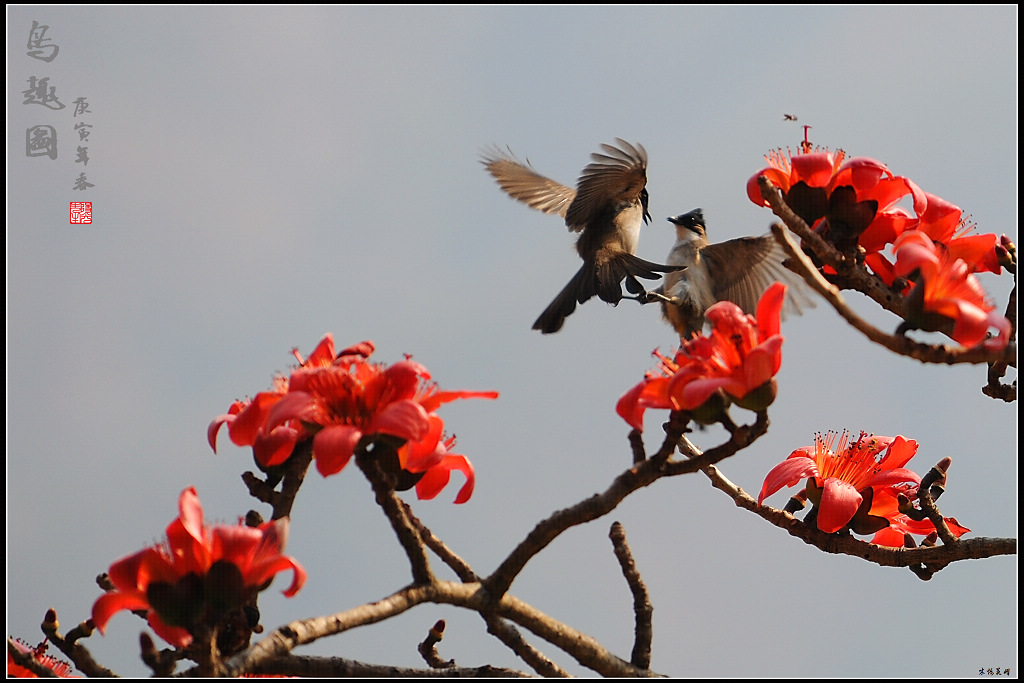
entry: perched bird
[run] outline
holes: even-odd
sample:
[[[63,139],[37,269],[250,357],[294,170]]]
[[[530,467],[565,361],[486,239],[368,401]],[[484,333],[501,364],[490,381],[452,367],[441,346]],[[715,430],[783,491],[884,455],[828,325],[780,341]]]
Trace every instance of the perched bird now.
[[[592,162],[582,171],[575,190],[543,176],[511,155],[495,150],[484,153],[482,162],[504,191],[513,198],[543,212],[563,216],[570,231],[581,233],[575,246],[584,264],[532,325],[544,334],[557,332],[576,307],[596,295],[605,302],[616,304],[623,298],[621,283],[625,279],[627,290],[639,301],[646,302],[649,294],[637,278],[658,279],[662,273],[680,270],[683,266],[667,266],[646,261],[635,256],[642,225],[650,220],[646,175],[647,153],[641,145],[633,145],[617,138],[618,147],[602,143],[603,153],[591,154]]]
[[[667,219],[676,226],[677,239],[667,259],[669,264],[687,268],[666,274],[663,285],[653,292],[648,301],[661,300],[664,317],[685,340],[703,328],[705,310],[716,302],[726,300],[734,302],[746,313],[754,313],[758,302],[765,289],[777,280],[787,284],[787,294],[783,309],[784,313],[801,314],[804,307],[815,306],[802,279],[783,265],[787,255],[770,233],[757,237],[742,237],[714,244],[708,241],[703,211],[699,208],[684,214]]]

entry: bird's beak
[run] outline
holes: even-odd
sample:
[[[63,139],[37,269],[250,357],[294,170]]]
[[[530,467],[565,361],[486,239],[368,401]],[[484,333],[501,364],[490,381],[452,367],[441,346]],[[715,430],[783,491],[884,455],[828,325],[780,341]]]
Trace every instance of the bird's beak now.
[[[686,228],[698,234],[703,233],[703,215],[701,209],[696,209],[684,214],[667,218],[668,221],[678,226]]]

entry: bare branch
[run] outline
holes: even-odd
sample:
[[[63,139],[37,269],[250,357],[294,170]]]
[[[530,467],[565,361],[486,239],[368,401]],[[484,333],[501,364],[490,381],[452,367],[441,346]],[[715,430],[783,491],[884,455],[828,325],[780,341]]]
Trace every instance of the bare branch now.
[[[506,620],[490,614],[480,613],[488,627],[488,632],[495,636],[540,675],[546,677],[569,677],[569,674],[542,653],[527,642],[516,627]]]
[[[686,420],[680,420],[681,411],[673,411],[666,426],[666,438],[663,446],[655,456],[637,464],[617,477],[604,493],[597,494],[570,507],[556,512],[539,523],[483,583],[494,601],[504,594],[528,561],[568,528],[592,521],[610,512],[627,496],[664,476],[675,476],[693,472],[730,456],[751,443],[767,431],[768,421],[766,412],[758,413],[757,422],[751,426],[737,427],[727,442],[711,450],[700,458],[686,461],[672,461],[668,459],[682,435]]]
[[[357,465],[370,482],[375,494],[377,503],[384,511],[410,561],[414,583],[419,584],[429,584],[433,579],[423,543],[412,522],[406,514],[407,508],[397,495],[391,482],[388,481],[378,465],[377,448],[371,454],[365,446],[356,446],[355,459]]]
[[[636,667],[615,656],[594,639],[553,619],[513,596],[505,595],[496,603],[492,602],[481,583],[466,584],[438,581],[430,585],[409,586],[380,601],[368,604],[337,614],[293,622],[276,630],[258,643],[224,662],[219,673],[230,677],[253,671],[269,659],[285,655],[298,646],[354,628],[378,622],[395,616],[423,603],[448,604],[484,613],[493,609],[497,615],[515,622],[567,652],[581,664],[604,676],[652,676],[651,672]]]
[[[497,678],[528,677],[525,673],[509,669],[490,666],[472,667],[458,667],[440,670],[423,669],[369,664],[339,657],[319,657],[289,655],[265,660],[250,673],[257,674],[325,678],[479,678]]]
[[[398,503],[402,508],[405,516],[409,521],[418,536],[427,547],[431,550],[447,565],[453,570],[460,580],[467,583],[478,581],[479,578],[467,562],[453,551],[427,527],[419,519],[413,512],[411,507],[404,501],[398,498]]]
[[[281,467],[284,473],[266,474],[266,480],[260,478],[252,472],[246,471],[241,476],[251,496],[273,508],[272,519],[276,520],[289,516],[295,499],[312,459],[312,439],[298,442],[289,458]],[[281,492],[275,490],[277,483],[283,480]]]
[[[547,677],[565,677],[569,675],[526,641],[515,626],[493,614],[480,613],[487,626],[488,632],[492,634],[535,670],[538,674]],[[432,550],[444,563],[450,567],[464,583],[478,582],[479,578],[466,561],[456,554],[424,525],[413,513],[411,508],[405,501],[400,501],[408,517],[426,546]]]
[[[653,638],[652,618],[653,610],[648,592],[637,568],[630,549],[626,541],[624,527],[618,522],[614,522],[611,527],[609,536],[613,544],[615,554],[633,596],[635,621],[635,640],[630,663],[644,670],[650,668],[651,652],[651,645]]]

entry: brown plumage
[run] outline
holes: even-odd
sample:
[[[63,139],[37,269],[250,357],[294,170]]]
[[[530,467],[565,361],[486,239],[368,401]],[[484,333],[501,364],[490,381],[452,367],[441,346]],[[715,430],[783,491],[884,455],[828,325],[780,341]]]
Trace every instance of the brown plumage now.
[[[756,237],[742,237],[718,243],[709,243],[706,232],[706,225],[700,208],[668,219],[676,226],[677,240],[667,258],[669,264],[687,267],[683,270],[666,274],[663,284],[656,292],[668,298],[662,304],[664,317],[684,339],[703,329],[705,309],[720,301],[732,301],[747,313],[753,314],[764,290],[776,280],[787,284],[787,294],[783,309],[784,313],[801,314],[804,307],[814,307],[803,280],[783,265],[787,254],[770,233]]]
[[[620,284],[625,280],[627,290],[641,301],[646,300],[647,292],[637,278],[658,279],[661,273],[673,271],[680,268],[648,262],[635,256],[642,225],[650,220],[646,182],[647,155],[643,147],[616,138],[618,147],[602,143],[603,153],[592,153],[592,162],[582,171],[575,190],[541,175],[511,155],[495,149],[484,153],[482,163],[506,193],[533,208],[563,217],[569,230],[580,233],[576,247],[584,264],[534,323],[533,328],[545,333],[557,332],[576,307],[596,295],[608,303],[617,304],[623,297]]]

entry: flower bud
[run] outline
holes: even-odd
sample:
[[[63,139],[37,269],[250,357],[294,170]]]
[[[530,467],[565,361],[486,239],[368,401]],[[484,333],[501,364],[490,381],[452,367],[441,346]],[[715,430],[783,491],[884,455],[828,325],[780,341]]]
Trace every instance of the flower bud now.
[[[735,403],[742,408],[756,412],[762,411],[772,404],[776,398],[778,389],[776,380],[772,378],[760,386],[754,389],[741,399],[734,399]]]
[[[720,421],[727,410],[729,403],[722,391],[719,390],[714,393],[702,404],[691,411],[687,411],[694,420],[702,424],[707,425],[715,424]]]

